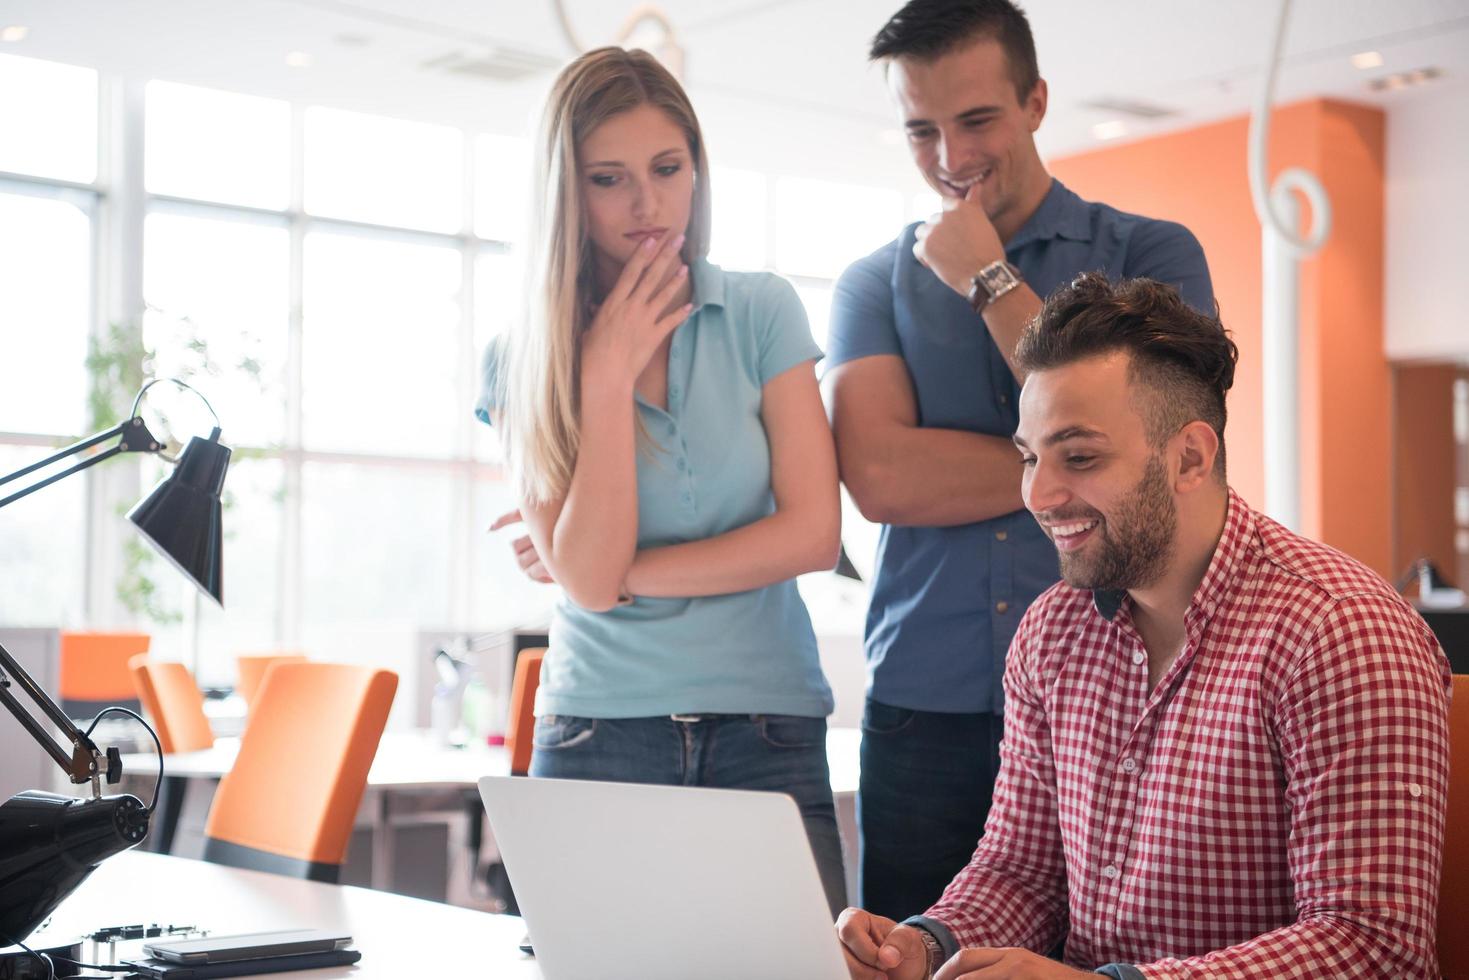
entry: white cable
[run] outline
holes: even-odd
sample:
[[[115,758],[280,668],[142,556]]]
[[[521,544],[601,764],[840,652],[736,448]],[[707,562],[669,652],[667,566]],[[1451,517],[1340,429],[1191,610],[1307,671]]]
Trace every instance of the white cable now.
[[[1248,143],[1248,174],[1252,201],[1260,223],[1280,236],[1284,244],[1296,255],[1303,257],[1316,251],[1323,245],[1330,231],[1332,217],[1330,203],[1325,190],[1316,176],[1300,167],[1283,169],[1267,194],[1268,163],[1267,156],[1271,103],[1277,70],[1281,59],[1290,0],[1281,0],[1278,18],[1259,98],[1250,120]],[[1283,195],[1290,190],[1300,191],[1310,203],[1313,223],[1311,233],[1304,238],[1299,235],[1294,224],[1283,221],[1271,199],[1277,194]]]

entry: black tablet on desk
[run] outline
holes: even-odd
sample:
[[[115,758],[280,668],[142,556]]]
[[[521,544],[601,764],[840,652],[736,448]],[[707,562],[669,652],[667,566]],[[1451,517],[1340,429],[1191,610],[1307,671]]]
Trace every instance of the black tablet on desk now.
[[[319,952],[212,963],[176,963],[152,958],[124,963],[134,971],[133,975],[149,980],[206,980],[219,977],[248,976],[353,964],[360,960],[362,954],[358,950],[342,949]]]

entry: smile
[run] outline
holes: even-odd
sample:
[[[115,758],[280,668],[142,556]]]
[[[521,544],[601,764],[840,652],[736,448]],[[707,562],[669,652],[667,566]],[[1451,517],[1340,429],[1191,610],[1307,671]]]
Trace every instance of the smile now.
[[[1100,522],[1096,519],[1088,521],[1063,524],[1048,525],[1047,529],[1059,550],[1068,551],[1076,549],[1089,538],[1092,532]]]
[[[964,196],[973,185],[984,182],[993,174],[994,168],[990,167],[969,178],[959,179],[940,178],[941,182],[950,188],[959,196]]]

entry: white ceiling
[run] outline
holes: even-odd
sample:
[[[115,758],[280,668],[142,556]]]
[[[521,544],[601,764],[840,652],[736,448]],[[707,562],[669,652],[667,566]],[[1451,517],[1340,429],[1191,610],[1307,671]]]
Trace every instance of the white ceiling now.
[[[24,41],[0,44],[0,53],[30,55],[142,78],[159,78],[504,133],[526,133],[551,75],[550,68],[510,84],[425,66],[437,61],[481,59],[507,49],[558,63],[573,54],[546,0],[0,0],[0,25],[21,24],[30,30]],[[900,0],[662,0],[686,52],[685,80],[704,120],[716,164],[916,187],[878,71],[865,63],[866,44]],[[1247,112],[1256,94],[1278,5],[1275,0],[1028,0],[1042,71],[1051,86],[1051,109],[1039,136],[1043,154],[1056,155],[1098,146],[1090,127],[1119,116],[1086,105],[1099,98],[1135,100],[1176,111],[1153,122],[1129,122],[1129,139]],[[1322,95],[1389,105],[1469,79],[1469,2],[1462,0],[1301,0],[1294,4],[1278,91],[1280,101]],[[565,0],[575,28],[586,43],[609,42],[635,0]],[[1427,66],[1443,69],[1444,79],[1418,89],[1374,94],[1366,85],[1375,76]],[[1381,51],[1385,65],[1367,72],[1351,67],[1349,56],[1363,50]],[[311,56],[309,68],[287,67],[286,54],[299,51]]]

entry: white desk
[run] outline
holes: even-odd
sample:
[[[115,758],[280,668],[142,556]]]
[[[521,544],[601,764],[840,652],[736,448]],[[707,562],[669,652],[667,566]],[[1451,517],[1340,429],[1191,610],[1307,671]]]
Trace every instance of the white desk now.
[[[366,781],[368,788],[394,790],[473,789],[481,776],[509,774],[509,755],[503,747],[444,748],[425,731],[385,733]],[[219,779],[231,770],[240,747],[239,738],[219,738],[211,748],[195,752],[165,755],[165,775],[192,778]],[[839,797],[855,794],[858,788],[860,729],[834,728],[828,731],[827,747],[833,793]],[[123,755],[124,772],[141,777],[156,771],[157,756],[141,753]]]
[[[394,799],[402,795],[448,790],[473,791],[482,775],[508,775],[510,758],[503,747],[448,748],[438,743],[429,732],[387,732],[381,741],[368,776],[365,806],[370,813],[374,829],[371,879],[374,888],[390,888],[393,861],[392,826]],[[831,782],[850,863],[855,861],[855,802],[860,770],[860,729],[834,727],[828,731],[827,748]],[[241,745],[238,738],[219,738],[211,749],[165,756],[165,776],[216,780],[230,772]],[[157,755],[129,754],[123,756],[124,772],[145,778],[156,771]]]
[[[126,852],[108,860],[58,909],[47,932],[58,936],[86,934],[105,926],[144,923],[197,926],[218,935],[292,928],[339,928],[350,932],[363,957],[357,965],[274,975],[305,980],[351,977],[355,980],[400,980],[411,977],[480,977],[486,980],[528,980],[542,976],[534,960],[518,952],[525,925],[519,918],[494,915],[367,889],[329,885],[149,853]]]

